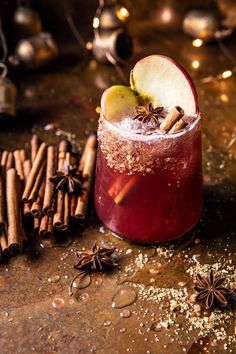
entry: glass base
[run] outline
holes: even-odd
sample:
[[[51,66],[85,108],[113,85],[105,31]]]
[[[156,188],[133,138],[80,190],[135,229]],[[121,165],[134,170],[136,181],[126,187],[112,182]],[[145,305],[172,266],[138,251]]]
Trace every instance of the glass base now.
[[[118,234],[113,231],[108,227],[105,225],[112,234],[112,235],[121,240],[125,241],[129,243],[138,244],[145,246],[154,246],[160,244],[167,243],[178,239],[188,234],[198,223],[200,218],[198,218],[194,224],[182,234],[178,236],[171,238],[167,240],[163,240],[151,242],[147,242],[139,240],[134,240],[127,238],[129,237],[122,236]]]

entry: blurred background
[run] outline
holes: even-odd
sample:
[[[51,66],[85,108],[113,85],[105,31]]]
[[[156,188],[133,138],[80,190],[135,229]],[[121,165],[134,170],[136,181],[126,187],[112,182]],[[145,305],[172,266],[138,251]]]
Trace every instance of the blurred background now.
[[[66,0],[62,1],[50,0],[2,0],[0,7],[1,24],[0,55],[1,78],[0,83],[0,119],[2,128],[11,127],[9,134],[20,129],[22,138],[33,129],[42,129],[59,126],[65,130],[72,126],[75,134],[80,137],[84,131],[96,128],[101,92],[114,83],[128,83],[130,70],[138,59],[147,55],[156,53],[168,55],[180,62],[189,72],[198,88],[200,107],[205,113],[213,101],[216,112],[213,116],[218,116],[218,105],[227,105],[231,98],[230,94],[236,69],[235,27],[236,23],[236,3],[232,0],[181,1],[167,0],[160,1],[156,0],[117,1],[111,0]],[[208,94],[214,91],[214,95]],[[1,138],[5,140],[5,135]]]

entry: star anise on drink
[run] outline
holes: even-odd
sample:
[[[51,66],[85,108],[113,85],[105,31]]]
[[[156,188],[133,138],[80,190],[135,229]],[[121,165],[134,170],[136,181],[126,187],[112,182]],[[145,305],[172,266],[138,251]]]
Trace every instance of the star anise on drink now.
[[[163,107],[158,107],[154,108],[153,104],[151,102],[147,107],[143,106],[139,106],[136,108],[137,112],[137,115],[132,119],[136,119],[144,123],[151,122],[155,124],[158,124],[158,120],[159,116],[163,109]]]
[[[218,304],[222,306],[226,306],[228,303],[229,299],[232,294],[233,293],[231,289],[228,289],[223,286],[224,281],[225,283],[225,278],[220,278],[216,279],[214,274],[212,270],[211,270],[208,275],[207,277],[203,277],[199,274],[198,273],[196,279],[197,285],[193,288],[199,293],[196,297],[196,301],[199,301],[204,300],[205,302],[206,309],[211,309],[214,305]]]
[[[54,184],[56,189],[59,190],[63,190],[71,194],[75,192],[79,193],[81,191],[83,179],[82,175],[77,172],[77,168],[78,167],[69,165],[66,161],[64,161],[62,170],[57,170],[54,175],[50,178],[50,181]]]
[[[86,249],[77,251],[76,254],[79,259],[78,264],[74,266],[74,269],[82,271],[78,274],[77,274],[71,282],[69,289],[69,295],[73,295],[72,289],[73,283],[81,274],[86,273],[93,271],[99,271],[117,266],[117,263],[113,256],[113,254],[115,250],[115,248],[111,248],[101,247],[95,243],[91,251]]]

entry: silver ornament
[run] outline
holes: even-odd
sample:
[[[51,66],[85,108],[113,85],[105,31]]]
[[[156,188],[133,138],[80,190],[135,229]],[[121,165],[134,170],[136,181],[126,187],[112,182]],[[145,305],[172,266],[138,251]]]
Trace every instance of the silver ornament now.
[[[133,47],[131,38],[123,29],[119,29],[115,31],[103,31],[102,33],[96,32],[94,37],[92,50],[95,57],[98,61],[103,62],[110,62],[109,56],[119,63],[122,63],[126,61],[131,57]]]
[[[58,53],[58,49],[57,45],[55,41],[50,33],[42,32],[36,36],[26,39],[22,39],[17,46],[15,55],[19,62],[23,64],[26,68],[36,68],[45,64],[53,60],[57,57]]]
[[[16,37],[19,38],[25,38],[36,35],[36,34],[40,33],[42,29],[42,25],[41,20],[37,12],[31,8],[27,6],[18,6],[14,13],[13,17],[13,21],[15,32]]]
[[[213,40],[215,37],[215,33],[219,30],[220,24],[218,17],[213,13],[208,11],[200,10],[190,10],[186,15],[183,21],[183,29],[185,33],[195,38],[198,38],[206,41]]]
[[[6,77],[7,73],[7,68],[5,64],[4,63],[0,63],[0,68],[4,69],[3,70],[2,73],[0,77],[0,118],[3,114],[3,116],[7,115],[11,116],[15,116],[16,112],[16,88],[14,84]]]

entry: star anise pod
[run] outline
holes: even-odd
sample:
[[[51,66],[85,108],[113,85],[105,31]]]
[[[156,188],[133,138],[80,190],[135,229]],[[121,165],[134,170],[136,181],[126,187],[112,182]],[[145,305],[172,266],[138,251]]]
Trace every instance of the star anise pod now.
[[[62,170],[61,171],[57,170],[54,175],[50,179],[50,181],[54,184],[56,189],[59,190],[63,190],[71,194],[75,192],[79,193],[81,191],[83,179],[82,175],[77,172],[77,167],[75,166],[68,165],[66,161],[64,161]]]
[[[78,264],[73,267],[77,270],[80,270],[81,272],[75,276],[71,282],[69,289],[69,295],[72,295],[73,293],[72,289],[73,283],[81,274],[99,270],[100,271],[104,269],[109,268],[116,266],[117,266],[117,262],[115,260],[112,256],[115,250],[115,248],[111,248],[99,247],[96,242],[95,244],[92,249],[93,250],[80,250],[76,252],[77,256],[79,259]]]
[[[77,251],[77,256],[79,260],[78,264],[74,266],[75,269],[80,270],[88,270],[90,271],[101,270],[104,268],[112,267],[117,265],[117,264],[112,256],[115,250],[115,248],[111,248],[99,247],[95,242],[95,244],[92,249],[93,250],[85,250]]]
[[[213,307],[213,305],[218,304],[222,306],[226,306],[228,304],[229,298],[232,294],[232,290],[225,288],[223,285],[225,278],[220,278],[216,279],[212,270],[211,270],[208,275],[208,276],[204,278],[199,274],[198,273],[196,279],[197,283],[194,289],[199,293],[196,297],[196,301],[200,301],[204,299],[206,308],[209,309]]]
[[[148,106],[148,107],[143,106],[139,106],[136,108],[137,112],[137,115],[132,119],[135,119],[139,120],[144,123],[151,122],[155,124],[158,124],[158,120],[159,116],[163,109],[163,107],[158,107],[154,108],[153,104],[151,102]]]

